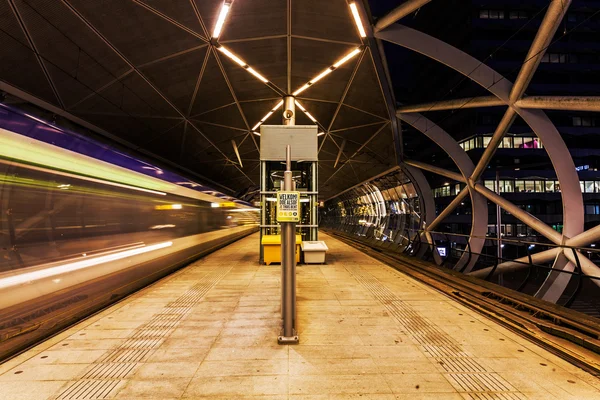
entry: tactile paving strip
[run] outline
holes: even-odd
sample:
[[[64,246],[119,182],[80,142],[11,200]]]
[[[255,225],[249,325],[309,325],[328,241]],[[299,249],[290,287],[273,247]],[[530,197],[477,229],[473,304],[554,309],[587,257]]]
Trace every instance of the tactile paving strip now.
[[[134,371],[139,364],[148,358],[150,354],[162,344],[179,323],[204,296],[214,286],[232,269],[230,268],[215,267],[202,277],[198,283],[189,289],[175,301],[169,303],[146,323],[134,330],[118,348],[109,351],[104,355],[85,372],[81,378],[73,382],[55,398],[59,400],[69,400],[82,399],[91,400],[106,399],[112,396],[126,377]]]
[[[404,331],[421,349],[426,356],[430,357],[447,372],[445,376],[457,391],[474,400],[519,400],[527,398],[497,374],[487,370],[475,360],[460,344],[430,321],[421,315],[408,304],[403,301],[376,278],[358,265],[350,265],[345,267],[353,276],[361,284],[378,300],[385,306],[387,310],[398,322]]]

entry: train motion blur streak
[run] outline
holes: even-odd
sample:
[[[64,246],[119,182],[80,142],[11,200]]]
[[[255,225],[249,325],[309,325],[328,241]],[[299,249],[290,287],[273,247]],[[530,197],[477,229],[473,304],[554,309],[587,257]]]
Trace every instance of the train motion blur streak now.
[[[258,213],[252,208],[158,179],[2,129],[0,131],[0,361],[161,277],[199,256],[257,230]]]

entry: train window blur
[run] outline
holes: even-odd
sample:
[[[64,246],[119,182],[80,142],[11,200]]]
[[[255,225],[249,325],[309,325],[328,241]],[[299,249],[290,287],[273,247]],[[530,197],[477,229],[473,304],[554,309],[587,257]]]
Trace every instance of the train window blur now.
[[[232,212],[228,207],[212,208],[209,202],[173,195],[159,196],[41,171],[3,161],[0,165],[0,226],[1,244],[0,271],[8,271],[83,255],[92,255],[95,251],[138,243],[153,243],[255,222],[244,213]]]

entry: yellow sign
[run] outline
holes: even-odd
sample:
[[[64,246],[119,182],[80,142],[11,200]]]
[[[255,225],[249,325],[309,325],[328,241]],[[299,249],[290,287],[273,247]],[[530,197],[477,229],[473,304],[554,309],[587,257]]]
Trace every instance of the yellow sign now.
[[[300,193],[298,192],[281,191],[277,193],[277,222],[300,222]]]

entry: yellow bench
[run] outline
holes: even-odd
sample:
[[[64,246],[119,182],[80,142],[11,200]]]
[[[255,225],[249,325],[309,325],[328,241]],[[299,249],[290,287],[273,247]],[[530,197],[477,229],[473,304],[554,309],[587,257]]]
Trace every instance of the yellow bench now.
[[[265,235],[262,237],[263,255],[265,265],[270,265],[272,263],[281,263],[281,235]],[[301,235],[296,233],[296,263],[300,263],[300,248],[302,241]]]

